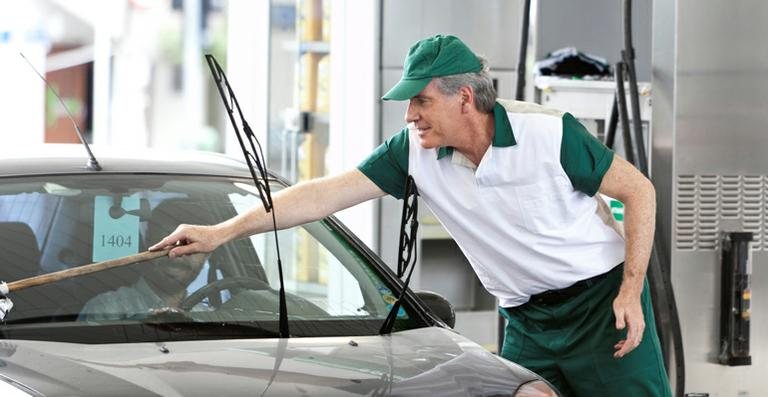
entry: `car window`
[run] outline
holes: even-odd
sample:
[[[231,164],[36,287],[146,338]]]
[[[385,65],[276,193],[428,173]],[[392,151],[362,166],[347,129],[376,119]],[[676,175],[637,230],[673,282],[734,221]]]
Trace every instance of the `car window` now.
[[[166,257],[63,280],[10,293],[15,306],[0,329],[4,337],[54,340],[85,339],[92,343],[120,340],[131,341],[146,340],[258,336],[273,337],[277,331],[280,289],[277,246],[274,233],[268,232],[231,242],[208,254],[198,254],[172,260]],[[7,178],[0,181],[0,279],[9,282],[142,252],[183,223],[216,224],[261,203],[250,181],[230,178],[146,175],[76,176]],[[350,238],[328,221],[320,221],[277,232],[284,279],[290,331],[294,336],[375,335],[395,300],[395,288],[374,262]],[[405,304],[398,314],[396,330],[425,326],[413,307]],[[177,332],[129,332],[125,329],[152,327],[173,323]],[[73,332],[59,332],[63,326]],[[282,188],[274,184],[273,192]]]

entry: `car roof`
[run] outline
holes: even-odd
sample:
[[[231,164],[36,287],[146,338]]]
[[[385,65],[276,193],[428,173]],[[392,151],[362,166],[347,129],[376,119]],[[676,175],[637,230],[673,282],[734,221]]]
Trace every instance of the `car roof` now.
[[[142,174],[147,173],[207,175],[242,177],[250,177],[250,173],[244,161],[219,153],[200,151],[164,150],[141,148],[119,148],[91,145],[91,150],[103,170],[99,171],[90,170],[86,167],[88,156],[85,147],[80,144],[45,144],[14,148],[5,148],[0,154],[0,177],[61,174],[120,173]]]

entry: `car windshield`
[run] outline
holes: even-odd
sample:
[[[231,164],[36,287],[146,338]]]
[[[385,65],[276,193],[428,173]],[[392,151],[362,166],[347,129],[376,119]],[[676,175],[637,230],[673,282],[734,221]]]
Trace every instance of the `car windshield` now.
[[[167,256],[10,292],[14,306],[0,326],[0,337],[9,338],[101,343],[278,336],[279,276],[274,233],[268,232],[229,242],[210,254],[198,254],[170,260]],[[9,282],[142,252],[181,224],[216,224],[262,203],[251,181],[233,178],[154,175],[100,175],[6,178],[0,185],[0,280]],[[296,336],[376,335],[393,302],[398,288],[366,251],[329,219],[278,232],[278,239],[283,267],[290,334]],[[398,313],[395,331],[425,326],[423,317],[407,301]],[[282,188],[273,182],[273,192]]]

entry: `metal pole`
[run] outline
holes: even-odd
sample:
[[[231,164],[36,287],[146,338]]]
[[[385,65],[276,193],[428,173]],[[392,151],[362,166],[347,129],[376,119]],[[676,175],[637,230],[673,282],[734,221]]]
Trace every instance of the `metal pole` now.
[[[520,101],[524,100],[524,92],[526,76],[526,69],[525,64],[527,56],[527,51],[529,31],[531,0],[525,0],[523,6],[523,10],[521,28],[521,38],[519,48],[519,56],[517,70],[516,92],[515,99]],[[501,355],[504,339],[505,329],[506,323],[504,318],[499,312],[497,315],[497,354]],[[497,298],[495,306],[499,307]]]
[[[520,101],[524,100],[524,90],[526,82],[526,64],[529,28],[529,19],[531,0],[525,0],[523,8],[521,35],[517,73],[516,90],[515,99]]]
[[[201,19],[202,15],[201,0],[184,0],[183,6],[184,24],[183,63],[183,85],[185,112],[185,119],[191,129],[190,132],[197,132],[202,128],[204,119],[203,82],[203,59],[201,47]]]
[[[96,18],[94,26],[94,50],[93,93],[93,127],[92,142],[101,145],[107,145],[111,143],[110,119],[111,111],[111,88],[112,74],[111,43],[110,31],[109,26],[110,22],[109,18]],[[102,10],[101,15],[112,15],[103,11],[109,6],[107,2],[98,2],[93,5]]]
[[[624,88],[624,62],[617,62],[615,69],[615,78],[617,86],[616,93],[616,98],[619,111],[619,119],[621,123],[623,142],[624,140],[625,156],[626,160],[632,164],[636,164],[634,151],[632,143],[632,138],[629,125],[628,115],[626,101],[626,96]]]
[[[618,121],[618,108],[617,97],[615,93],[609,120],[606,130],[605,139],[605,143],[608,148],[613,149],[615,142],[615,135],[617,127]]]
[[[644,175],[649,176],[648,169],[645,142],[643,134],[639,104],[639,98],[634,61],[635,57],[634,50],[632,46],[631,7],[631,0],[624,0],[624,37],[625,47],[622,53],[622,57],[623,61],[626,66],[629,80],[630,98],[630,102],[632,114],[632,126],[636,142],[637,156],[638,161],[637,164],[638,168]]]

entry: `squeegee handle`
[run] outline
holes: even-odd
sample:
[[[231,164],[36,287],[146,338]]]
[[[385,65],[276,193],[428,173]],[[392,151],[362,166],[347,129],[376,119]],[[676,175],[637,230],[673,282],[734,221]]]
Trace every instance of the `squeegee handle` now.
[[[124,266],[153,259],[168,255],[169,249],[157,251],[147,251],[140,253],[72,268],[46,274],[31,277],[7,283],[0,284],[0,293],[6,295],[10,292],[16,291],[40,285],[46,284],[74,277],[92,273],[112,268]]]

